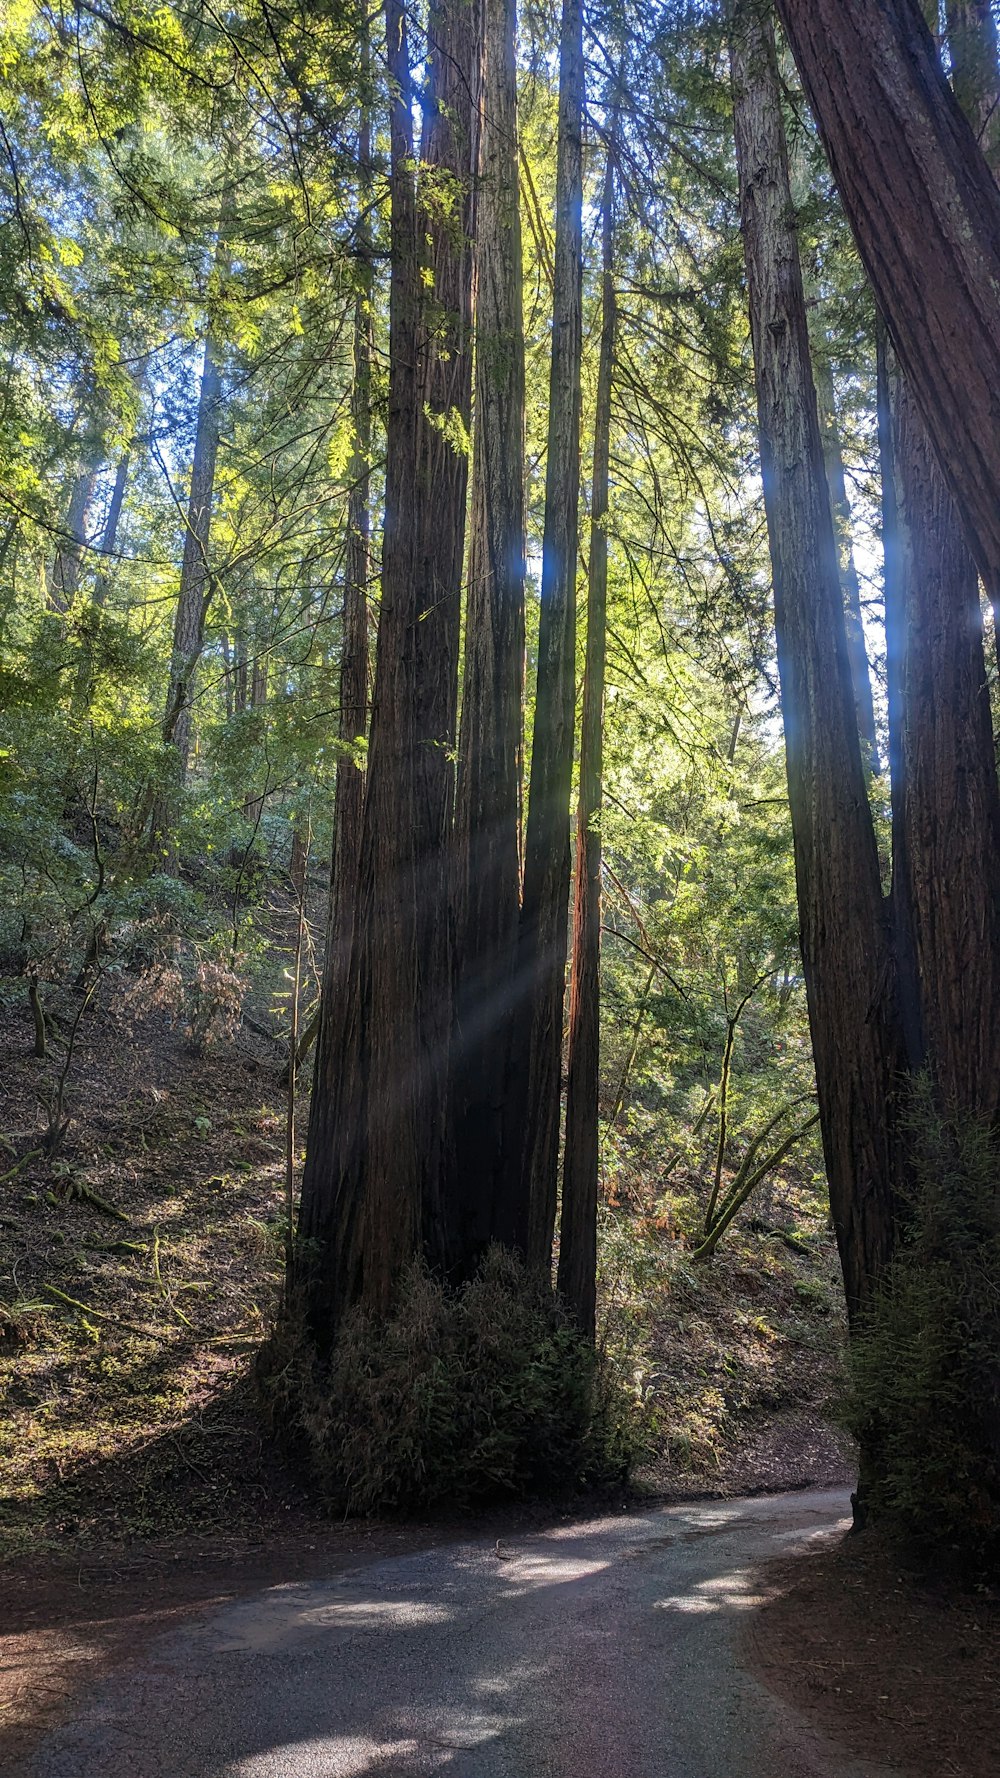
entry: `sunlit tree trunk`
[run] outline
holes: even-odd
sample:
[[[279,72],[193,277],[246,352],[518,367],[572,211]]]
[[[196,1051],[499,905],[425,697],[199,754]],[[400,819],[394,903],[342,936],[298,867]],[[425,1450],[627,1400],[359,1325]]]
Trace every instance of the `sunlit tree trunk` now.
[[[1000,387],[1000,196],[975,137],[939,67],[935,44],[915,0],[776,0],[854,234],[903,370],[908,378],[987,586],[1000,586],[1000,427],[997,423],[997,392]]]
[[[454,903],[456,991],[450,1100],[449,1269],[455,1277],[470,1274],[491,1238],[525,1252],[528,1221],[517,1148],[505,1147],[505,1112],[516,994],[515,972],[520,890],[520,837],[525,626],[524,589],[524,433],[525,376],[517,141],[515,0],[483,0],[479,173],[476,197],[476,389],[468,591],[456,797]]]
[[[54,556],[49,574],[49,593],[54,608],[61,613],[67,613],[76,596],[88,540],[88,521],[99,473],[97,466],[86,466],[74,477],[65,522],[65,533]]]
[[[753,0],[742,0],[736,9],[732,49],[737,158],[759,414],[762,470],[774,584],[775,618],[802,946],[827,1173],[850,1314],[857,1315],[891,1252],[894,1234],[893,1094],[902,1059],[893,998],[891,958],[854,704],[835,540],[810,361],[806,315],[791,201],[773,34]]]
[[[175,832],[180,796],[188,771],[192,734],[192,706],[196,673],[203,647],[205,625],[215,585],[209,557],[212,510],[220,429],[222,389],[217,344],[211,329],[206,333],[189,493],[185,516],[185,533],[165,709],[160,734],[167,754],[160,788],[149,794],[141,811],[140,826],[146,826],[148,846],[172,866],[176,864]]]
[[[894,802],[894,819],[903,821],[903,847],[897,859],[902,879],[893,891],[896,904],[907,898],[924,1049],[914,1060],[929,1067],[946,1109],[995,1120],[1000,1108],[1000,804],[985,659],[978,575],[953,498],[945,485],[922,420],[905,379],[898,372],[892,379],[893,442],[899,542],[901,635],[887,638],[900,657],[899,739],[897,753],[902,769],[902,794]]]
[[[584,77],[581,0],[564,0],[560,46],[555,265],[538,667],[527,822],[518,968],[529,995],[524,1041],[520,1043],[519,1078],[509,1100],[515,1137],[520,1126],[529,1209],[528,1263],[541,1275],[549,1275],[557,1200],[563,1025],[570,876],[570,807],[574,742],[575,602],[580,460],[580,389],[582,341],[582,117]]]
[[[597,1212],[599,1172],[599,1129],[598,1106],[600,1047],[601,813],[603,762],[603,713],[605,684],[611,412],[617,320],[614,257],[614,209],[618,116],[614,113],[602,202],[602,319],[595,416],[587,613],[587,629],[576,838],[576,860],[569,1023],[566,1125],[558,1277],[558,1289],[586,1336],[594,1336],[596,1315]]]
[[[832,372],[828,363],[820,354],[815,357],[817,396],[825,462],[833,515],[845,612],[848,653],[856,712],[865,765],[877,776],[879,769],[879,750],[869,662],[864,627],[860,585],[854,554],[852,512],[848,491],[836,409]]]

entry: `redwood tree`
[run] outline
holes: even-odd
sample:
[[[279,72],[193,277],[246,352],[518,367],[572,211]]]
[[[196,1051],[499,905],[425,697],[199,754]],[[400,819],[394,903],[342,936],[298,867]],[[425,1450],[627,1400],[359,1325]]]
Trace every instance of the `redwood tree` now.
[[[483,0],[479,167],[476,196],[476,379],[470,551],[455,819],[454,912],[456,985],[450,1099],[452,1143],[449,1159],[449,1266],[454,1276],[471,1271],[491,1238],[526,1251],[527,1217],[520,1172],[504,1143],[504,1121],[516,992],[515,972],[520,893],[520,839],[525,622],[524,599],[524,427],[525,379],[518,169],[514,0]]]
[[[509,1099],[511,1145],[522,1143],[524,1188],[529,1202],[528,1259],[532,1267],[546,1277],[550,1266],[557,1200],[564,1004],[570,876],[570,817],[575,711],[575,597],[578,532],[582,327],[582,120],[584,85],[581,0],[563,0],[560,48],[553,313],[538,664],[519,944],[519,974],[527,1000],[518,1052],[518,1077]]]
[[[902,367],[909,380],[988,588],[1000,583],[1000,196],[974,135],[939,66],[935,44],[916,0],[776,0],[851,225]]]
[[[602,847],[600,830],[607,607],[611,413],[617,319],[614,258],[614,207],[618,122],[616,110],[609,142],[602,203],[602,318],[595,415],[587,611],[587,631],[577,816],[565,1149],[558,1275],[558,1289],[587,1336],[594,1337],[596,1315],[597,1208],[599,1171],[600,956]]]
[[[753,0],[737,4],[731,45],[739,184],[758,403],[762,471],[774,585],[775,619],[803,957],[830,1195],[851,1315],[863,1306],[893,1246],[895,1167],[893,1092],[902,1057],[892,986],[891,955],[854,704],[835,540],[810,359],[805,303],[792,208],[773,32]]]

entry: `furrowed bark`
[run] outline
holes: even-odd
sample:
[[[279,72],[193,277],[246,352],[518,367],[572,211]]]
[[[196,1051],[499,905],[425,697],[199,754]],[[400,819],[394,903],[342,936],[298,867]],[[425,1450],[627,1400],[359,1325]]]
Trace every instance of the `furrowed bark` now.
[[[777,5],[854,234],[903,370],[908,378],[987,587],[1000,586],[1000,197],[973,133],[939,67],[935,44],[915,0],[777,0]]]
[[[902,769],[902,793],[894,802],[894,818],[904,822],[893,901],[908,900],[907,925],[912,934],[925,1062],[938,1089],[943,1110],[995,1122],[1000,1112],[1000,938],[1000,803],[984,650],[978,575],[956,506],[945,484],[906,379],[899,372],[892,378],[895,485],[899,521],[902,635],[889,640],[900,655],[901,690],[898,753]]]
[[[736,7],[731,48],[738,170],[759,413],[762,473],[773,569],[776,631],[803,957],[826,1163],[849,1312],[856,1317],[892,1251],[894,1228],[894,1087],[902,1059],[892,989],[891,959],[852,691],[836,548],[811,369],[801,271],[793,222],[773,32],[751,0]]]
[[[614,271],[614,199],[618,119],[615,115],[609,144],[602,205],[602,321],[595,415],[585,667],[577,824],[565,1147],[557,1288],[586,1336],[593,1339],[596,1321],[597,1212],[599,1176],[599,1121],[598,1106],[600,1043],[601,813],[603,770],[603,718],[606,654],[611,411],[617,317]]]
[[[575,586],[578,537],[580,394],[582,338],[582,115],[584,79],[581,0],[564,0],[561,29],[553,328],[537,682],[519,944],[519,975],[529,996],[525,1039],[520,1045],[520,1078],[510,1098],[513,1140],[521,1130],[524,1184],[529,1204],[528,1260],[534,1271],[549,1277],[557,1198],[563,1026],[570,875],[570,807],[574,740]]]
[[[519,208],[514,0],[483,0],[479,173],[476,197],[476,383],[471,528],[462,703],[456,794],[454,910],[456,991],[450,1102],[453,1138],[449,1191],[449,1269],[453,1276],[468,1276],[492,1238],[526,1253],[527,1211],[520,1173],[504,1146],[504,1123],[514,1010],[519,908],[525,625],[524,588],[524,360],[521,233]]]

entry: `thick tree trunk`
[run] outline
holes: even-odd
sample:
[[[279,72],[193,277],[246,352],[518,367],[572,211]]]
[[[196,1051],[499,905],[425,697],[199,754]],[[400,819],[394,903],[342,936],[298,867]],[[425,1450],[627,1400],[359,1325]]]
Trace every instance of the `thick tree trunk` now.
[[[811,369],[805,307],[791,202],[773,35],[753,0],[744,0],[736,9],[732,51],[737,156],[759,412],[762,469],[774,581],[775,617],[803,957],[829,1186],[850,1315],[858,1314],[891,1252],[894,1232],[893,1092],[901,1061],[876,845],[868,804],[852,689],[836,548]]]
[[[614,274],[614,205],[618,120],[616,112],[609,145],[602,205],[602,321],[595,414],[585,666],[577,821],[565,1148],[557,1288],[586,1336],[594,1337],[596,1312],[597,1209],[599,1173],[599,1128],[598,1105],[600,1048],[601,812],[603,772],[603,715],[605,682],[611,410],[617,316]]]
[[[533,1269],[548,1278],[557,1204],[563,1025],[570,875],[570,823],[575,707],[575,602],[580,460],[580,394],[582,335],[582,112],[584,93],[581,0],[563,0],[560,56],[555,265],[538,666],[519,943],[519,973],[528,990],[527,1036],[520,1046],[520,1077],[509,1099],[513,1137],[520,1127],[529,1216],[528,1259]]]
[[[1000,897],[1000,803],[984,652],[978,575],[954,501],[946,487],[907,381],[899,373],[892,379],[895,482],[899,526],[902,634],[889,640],[900,657],[901,688],[898,754],[902,772],[902,794],[894,800],[894,819],[904,823],[893,902],[908,901],[906,921],[912,934],[925,1062],[940,1091],[943,1109],[995,1121],[1000,1113]]]
[[[935,45],[915,0],[776,0],[846,211],[904,372],[908,378],[988,587],[1000,586],[1000,198],[983,155],[939,67]]]
[[[525,379],[516,107],[516,0],[483,0],[483,44],[476,226],[476,387],[471,529],[462,703],[456,796],[454,906],[456,991],[450,1102],[452,1134],[448,1213],[450,1270],[454,1276],[469,1276],[491,1239],[527,1252],[527,1210],[516,1147],[512,1166],[504,1125],[516,991],[515,976],[520,893],[520,838],[525,628],[523,483]]]
[[[350,1243],[357,1206],[340,1204],[346,1227],[339,1231],[335,1219],[339,1178],[334,1169],[345,1155],[344,1132],[333,1120],[349,1116],[354,1127],[361,1114],[361,1099],[345,1100],[340,1072],[345,1063],[343,1046],[359,1036],[357,986],[351,971],[361,877],[365,775],[354,760],[340,758],[336,775],[330,893],[320,1006],[315,1027],[316,1054],[299,1232],[313,1231],[327,1246]],[[353,448],[340,669],[340,739],[351,745],[366,737],[368,724],[369,645],[368,595],[371,566],[370,511],[371,387],[373,349],[372,303],[374,288],[368,229],[359,243],[359,281],[354,320]],[[362,205],[366,202],[371,180],[371,128],[366,114],[359,130],[359,161]],[[360,1086],[357,1057],[346,1057],[346,1081],[357,1096]],[[325,1267],[319,1276],[320,1289],[329,1275]]]
[[[946,18],[953,90],[974,131],[995,179],[1000,179],[1000,46],[991,0],[946,0]],[[1000,584],[996,580],[985,583],[993,611],[994,645],[998,667],[1000,663]]]
[[[421,1246],[435,1264],[444,1258],[441,1199],[443,1096],[450,1025],[448,934],[449,843],[457,689],[457,648],[467,477],[464,437],[469,423],[471,264],[469,233],[473,161],[472,14],[463,0],[435,7],[428,22],[429,80],[424,100],[426,185],[419,204],[414,175],[412,92],[405,13],[398,0],[386,0],[386,32],[391,83],[391,197],[390,372],[382,581],[358,902],[347,989],[336,1012],[323,1078],[333,1098],[319,1113],[330,1146],[319,1142],[306,1169],[300,1231],[320,1246],[309,1295],[309,1316],[320,1344],[328,1342],[345,1307],[359,1299],[378,1314],[387,1312],[399,1273]],[[427,279],[419,246],[429,241]]]

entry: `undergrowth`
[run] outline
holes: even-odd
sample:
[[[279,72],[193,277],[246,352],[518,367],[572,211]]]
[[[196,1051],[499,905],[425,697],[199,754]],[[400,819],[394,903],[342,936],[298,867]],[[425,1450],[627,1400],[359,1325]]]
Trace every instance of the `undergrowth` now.
[[[301,1444],[327,1505],[348,1515],[461,1506],[489,1498],[549,1497],[624,1482],[641,1446],[640,1408],[608,1353],[595,1354],[552,1298],[531,1281],[514,1255],[495,1247],[473,1281],[452,1291],[417,1262],[403,1278],[394,1314],[382,1322],[357,1309],[345,1320],[328,1366],[315,1361],[299,1315],[286,1316],[261,1367],[261,1388],[270,1421]]]
[[[1000,1569],[1000,1176],[996,1138],[972,1122],[955,1125],[937,1115],[926,1080],[915,1086],[909,1121],[914,1183],[906,1231],[887,1272],[870,1317],[853,1344],[850,1392],[845,1412],[850,1426],[871,1454],[866,1489],[867,1511],[887,1529],[939,1553],[962,1556],[977,1568]]]

